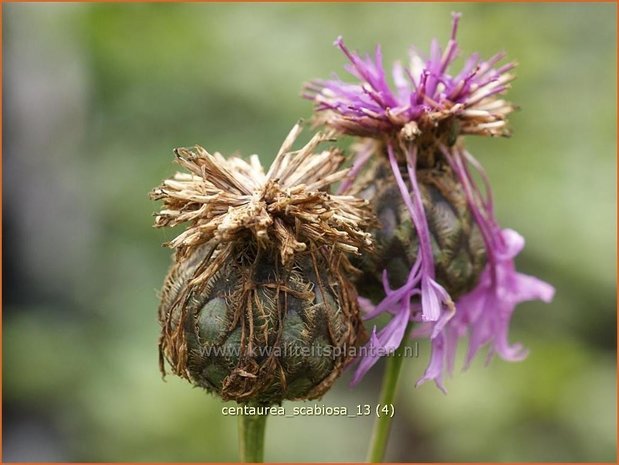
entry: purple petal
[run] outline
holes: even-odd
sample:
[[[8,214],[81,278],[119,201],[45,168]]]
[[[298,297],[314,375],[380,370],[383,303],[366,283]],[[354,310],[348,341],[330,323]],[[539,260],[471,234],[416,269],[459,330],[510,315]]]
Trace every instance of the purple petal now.
[[[404,310],[394,316],[388,324],[377,333],[375,326],[369,341],[364,348],[366,353],[362,358],[356,370],[350,385],[356,385],[373,365],[375,365],[380,357],[386,354],[392,354],[400,345],[403,339],[408,323],[408,312]]]
[[[432,340],[431,349],[431,355],[429,364],[425,371],[423,376],[417,381],[416,386],[418,387],[428,381],[432,380],[443,393],[448,394],[443,384],[443,376],[445,361],[445,342],[442,334],[436,338]]]

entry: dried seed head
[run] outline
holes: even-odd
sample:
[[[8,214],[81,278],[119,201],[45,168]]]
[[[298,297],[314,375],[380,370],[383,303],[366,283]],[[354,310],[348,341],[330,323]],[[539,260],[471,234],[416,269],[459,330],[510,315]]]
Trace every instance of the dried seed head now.
[[[166,245],[176,249],[175,260],[164,284],[159,312],[162,329],[160,343],[161,365],[166,358],[175,373],[227,399],[267,403],[280,402],[284,399],[313,398],[323,395],[351,358],[347,349],[363,342],[364,335],[354,289],[347,278],[352,269],[346,255],[371,249],[373,243],[368,229],[374,222],[368,202],[351,196],[331,195],[327,189],[346,175],[346,170],[340,170],[344,158],[335,148],[315,153],[316,146],[329,138],[318,133],[305,147],[297,151],[290,150],[301,128],[297,124],[285,140],[269,171],[265,173],[255,155],[247,162],[237,158],[226,159],[219,154],[212,155],[200,147],[176,150],[177,162],[190,173],[178,173],[152,192],[152,199],[163,200],[163,209],[156,215],[155,227],[174,226],[187,222],[187,228]]]

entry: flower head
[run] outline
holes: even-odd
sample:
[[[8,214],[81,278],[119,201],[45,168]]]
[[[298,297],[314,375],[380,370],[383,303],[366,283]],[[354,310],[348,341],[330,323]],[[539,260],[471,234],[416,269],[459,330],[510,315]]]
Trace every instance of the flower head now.
[[[482,62],[478,54],[472,54],[458,72],[450,69],[459,52],[456,36],[460,14],[454,14],[451,37],[443,50],[435,39],[432,43],[429,57],[423,59],[415,50],[411,48],[409,66],[404,66],[398,61],[392,68],[393,85],[389,85],[382,62],[381,47],[377,46],[374,56],[362,57],[347,48],[340,36],[334,43],[346,56],[350,63],[345,69],[359,81],[352,84],[336,78],[328,80],[314,80],[306,85],[304,96],[314,101],[317,112],[323,113],[322,122],[347,134],[381,138],[385,135],[402,132],[411,136],[417,133],[434,132],[441,121],[448,119],[457,121],[457,125],[451,125],[447,132],[461,134],[508,135],[505,118],[515,107],[499,97],[509,86],[514,77],[510,72],[516,65],[512,62],[498,66],[506,54],[500,53]]]
[[[520,345],[510,345],[507,338],[509,321],[517,303],[531,299],[551,300],[554,290],[550,285],[515,271],[514,260],[525,242],[515,231],[500,228],[494,214],[490,185],[480,165],[464,148],[462,135],[509,136],[506,119],[515,107],[500,96],[509,88],[515,63],[499,64],[506,54],[500,53],[483,62],[476,53],[471,55],[458,72],[450,69],[459,52],[456,36],[460,14],[454,14],[451,37],[443,50],[435,39],[426,60],[413,50],[407,68],[397,62],[392,70],[393,86],[388,83],[382,63],[381,48],[377,47],[374,57],[362,57],[348,49],[339,37],[335,43],[351,62],[346,68],[359,82],[350,84],[337,78],[313,81],[306,85],[303,96],[314,101],[317,121],[340,132],[366,138],[353,147],[356,153],[351,172],[341,185],[341,192],[356,192],[373,199],[377,214],[384,199],[379,196],[381,179],[370,180],[371,189],[364,190],[362,171],[376,158],[390,167],[390,182],[398,188],[399,198],[375,234],[383,261],[408,259],[408,272],[394,281],[390,273],[401,266],[386,267],[382,272],[383,298],[375,305],[363,300],[368,320],[382,313],[390,313],[393,317],[380,331],[375,328],[368,343],[371,349],[358,366],[352,383],[357,383],[379,358],[375,354],[393,351],[402,343],[411,322],[419,323],[412,336],[425,336],[431,340],[432,356],[420,383],[433,379],[443,391],[443,373],[452,369],[458,338],[469,336],[468,364],[482,346],[489,345],[491,351],[508,360],[520,360],[527,353]],[[436,179],[454,187],[442,195],[434,195],[427,179]],[[476,169],[484,181],[484,196],[471,174]],[[467,247],[470,253],[455,257],[458,247]],[[476,245],[482,242],[485,250],[476,252]],[[394,223],[405,224],[394,233]],[[454,282],[465,283],[469,287],[455,286]],[[392,255],[393,243],[399,256]]]

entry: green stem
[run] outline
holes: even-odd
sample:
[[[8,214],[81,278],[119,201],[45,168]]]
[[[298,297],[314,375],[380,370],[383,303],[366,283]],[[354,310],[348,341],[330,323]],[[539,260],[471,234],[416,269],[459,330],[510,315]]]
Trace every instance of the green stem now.
[[[410,333],[411,325],[410,323],[405,331],[403,339],[400,345],[395,351],[393,355],[387,357],[387,361],[380,394],[380,406],[392,405],[394,401],[398,384],[399,377],[404,357],[404,349],[407,344],[409,331]],[[383,460],[389,436],[392,420],[392,416],[388,415],[381,415],[375,421],[367,457],[367,461],[373,463],[381,462]]]
[[[238,419],[239,445],[240,457],[241,462],[259,463],[263,462],[264,452],[264,440],[267,415],[240,415]]]

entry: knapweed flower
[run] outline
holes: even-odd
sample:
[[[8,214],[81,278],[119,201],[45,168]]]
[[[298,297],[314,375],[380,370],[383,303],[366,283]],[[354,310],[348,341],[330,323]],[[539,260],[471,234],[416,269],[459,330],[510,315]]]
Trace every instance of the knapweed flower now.
[[[332,384],[353,356],[344,348],[357,346],[367,340],[360,317],[355,289],[348,278],[351,267],[346,256],[372,249],[372,239],[367,230],[374,220],[368,202],[354,197],[329,193],[330,185],[342,179],[348,171],[340,169],[345,157],[336,149],[314,152],[318,145],[329,137],[318,133],[303,149],[292,151],[292,145],[300,130],[297,124],[287,137],[268,172],[264,172],[257,156],[252,156],[249,162],[233,157],[227,159],[217,153],[212,155],[200,146],[176,149],[176,160],[187,172],[177,174],[152,191],[151,198],[163,201],[163,208],[156,214],[155,227],[165,227],[187,223],[186,229],[167,244],[176,250],[171,268],[162,289],[159,316],[162,327],[160,342],[160,362],[163,373],[166,358],[174,373],[228,400],[266,404],[278,403],[285,399],[311,399],[321,396]]]
[[[362,138],[353,148],[356,154],[351,171],[341,186],[341,192],[354,193],[372,201],[381,226],[374,233],[378,247],[378,261],[364,260],[361,265],[370,277],[380,279],[382,286],[381,300],[374,306],[365,299],[366,319],[387,312],[393,317],[379,332],[375,327],[368,344],[370,348],[394,351],[404,339],[410,321],[421,323],[412,334],[429,336],[432,352],[430,363],[419,383],[432,379],[443,390],[443,373],[452,370],[458,339],[469,335],[468,363],[483,345],[507,360],[521,360],[527,353],[520,345],[510,345],[508,338],[508,325],[517,302],[534,299],[551,300],[554,290],[550,285],[515,271],[514,259],[524,245],[524,239],[514,231],[500,228],[494,215],[490,185],[480,165],[464,148],[462,135],[509,136],[506,118],[515,108],[500,96],[510,87],[514,63],[500,64],[505,54],[500,53],[484,61],[476,54],[471,55],[459,71],[450,69],[459,53],[456,35],[460,15],[454,13],[451,37],[443,50],[435,39],[427,59],[412,50],[409,65],[395,64],[392,71],[393,85],[388,84],[379,46],[373,57],[362,57],[348,49],[340,37],[335,43],[351,62],[345,69],[358,81],[350,84],[338,78],[312,81],[305,86],[304,96],[314,101],[317,121],[340,132]],[[368,355],[360,361],[353,382],[357,382],[376,363],[378,350],[367,350]],[[472,174],[473,169],[480,173],[485,185],[483,194]],[[370,286],[358,286],[363,291]]]

